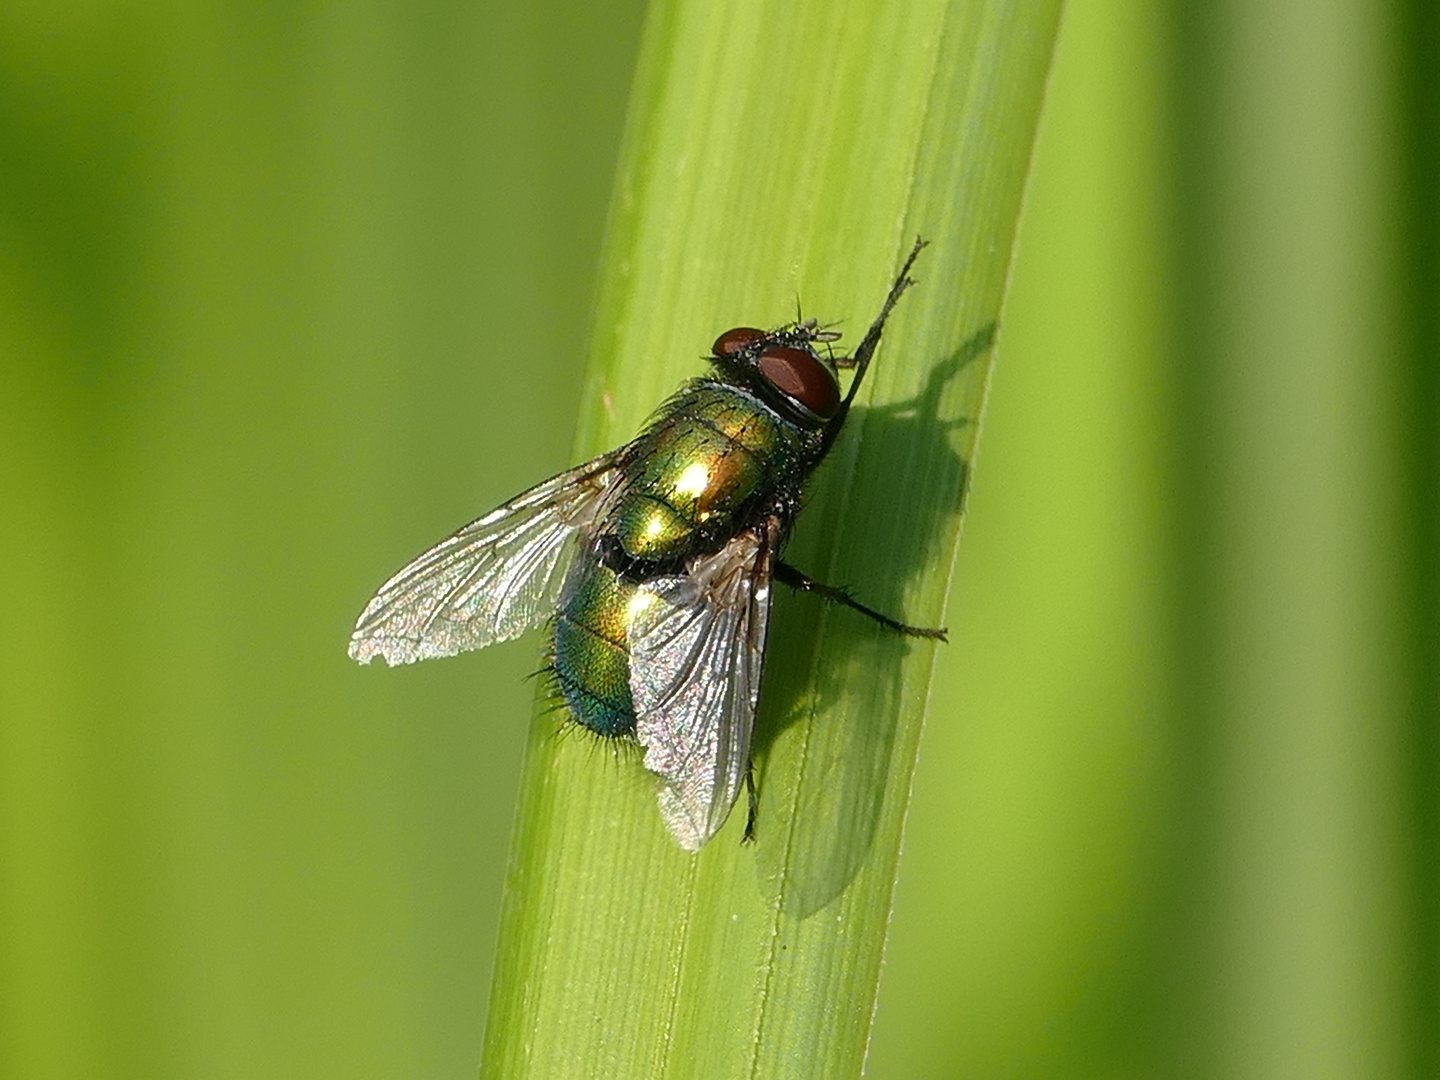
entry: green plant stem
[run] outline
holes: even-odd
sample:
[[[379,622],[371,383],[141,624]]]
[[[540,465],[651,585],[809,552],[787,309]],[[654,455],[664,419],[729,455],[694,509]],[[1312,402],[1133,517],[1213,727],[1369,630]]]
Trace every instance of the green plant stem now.
[[[576,449],[582,458],[632,438],[650,411],[690,375],[715,334],[731,325],[774,325],[803,313],[838,322],[853,346],[916,234],[932,240],[888,331],[851,420],[815,485],[786,558],[821,580],[851,586],[866,604],[918,624],[942,619],[1029,157],[1060,3],[800,0],[706,3],[659,0],[649,15],[613,204]],[[870,1027],[910,785],[937,644],[896,639],[849,612],[781,591],[776,600],[756,742],[760,800],[757,843],[742,846],[743,809],[697,857],[681,851],[661,826],[653,784],[635,755],[585,737],[544,711],[533,724],[511,857],[483,1066],[484,1077],[846,1077],[860,1074]]]

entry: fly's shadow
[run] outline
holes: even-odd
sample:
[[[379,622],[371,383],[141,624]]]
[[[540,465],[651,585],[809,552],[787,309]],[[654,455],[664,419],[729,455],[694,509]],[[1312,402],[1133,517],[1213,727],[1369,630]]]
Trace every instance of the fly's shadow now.
[[[780,894],[782,909],[795,918],[814,914],[843,892],[868,856],[879,825],[892,765],[904,656],[912,649],[938,646],[899,635],[842,606],[824,613],[826,636],[819,642],[822,600],[777,586],[755,743],[760,799],[757,827],[757,865],[763,891]],[[923,390],[906,401],[859,410],[850,423],[863,430],[864,447],[846,497],[826,487],[823,467],[812,503],[801,515],[795,538],[785,552],[786,560],[812,576],[849,589],[856,599],[889,616],[914,622],[903,606],[906,586],[946,545],[956,520],[952,510],[968,489],[969,465],[955,448],[954,432],[974,423],[976,417],[942,418],[941,407],[946,388],[962,374],[984,377],[971,367],[990,351],[997,329],[993,321],[933,366]],[[782,731],[807,724],[800,740],[785,739],[785,752],[774,752]],[[794,823],[781,800],[793,798],[796,771],[802,771]],[[923,475],[905,466],[907,462],[924,463]],[[828,580],[830,565],[837,566],[840,580]],[[844,547],[837,548],[831,537],[844,536]],[[833,709],[843,701],[859,708]]]

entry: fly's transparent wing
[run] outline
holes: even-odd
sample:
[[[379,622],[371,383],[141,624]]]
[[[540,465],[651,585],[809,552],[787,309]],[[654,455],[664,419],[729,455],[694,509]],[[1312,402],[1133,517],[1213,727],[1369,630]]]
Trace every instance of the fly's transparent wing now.
[[[622,448],[547,480],[467,526],[414,560],[382,586],[358,618],[347,653],[362,664],[379,655],[392,666],[424,659],[447,656],[516,637],[551,613],[567,565],[616,481]]]
[[[663,820],[685,850],[698,850],[720,829],[734,804],[749,765],[751,741],[763,663],[770,600],[773,528],[742,533],[717,554],[694,561],[685,575],[662,578],[643,584],[633,605],[628,630],[631,647],[631,688],[637,719],[636,736],[645,751],[644,765],[663,779],[658,799]]]

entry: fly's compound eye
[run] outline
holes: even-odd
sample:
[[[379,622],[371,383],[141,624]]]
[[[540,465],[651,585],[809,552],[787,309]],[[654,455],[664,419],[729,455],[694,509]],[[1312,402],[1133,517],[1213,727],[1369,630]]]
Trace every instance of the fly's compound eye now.
[[[723,358],[735,356],[750,345],[766,336],[764,332],[756,328],[744,327],[737,327],[726,331],[717,338],[712,347],[712,352],[715,356]]]
[[[836,414],[840,399],[838,382],[829,368],[809,352],[790,346],[771,344],[762,350],[758,359],[759,370],[769,382],[821,420],[828,420]]]

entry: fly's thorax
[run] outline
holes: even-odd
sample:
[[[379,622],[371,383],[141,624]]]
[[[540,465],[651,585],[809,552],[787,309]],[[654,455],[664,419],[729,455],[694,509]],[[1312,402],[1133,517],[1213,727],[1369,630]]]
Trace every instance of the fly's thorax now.
[[[642,492],[632,492],[627,495],[616,509],[613,526],[613,534],[625,556],[633,562],[670,564],[683,557],[694,544],[698,525],[661,499]]]
[[[693,555],[713,550],[751,521],[757,508],[773,500],[777,492],[797,487],[809,470],[816,436],[785,419],[746,390],[708,381],[694,386],[679,397],[639,443],[641,449],[627,469],[623,490],[603,531],[613,536],[628,558],[647,563],[674,565]]]
[[[600,562],[593,551],[588,551],[574,562],[565,582],[554,624],[553,665],[559,688],[576,722],[604,736],[621,736],[633,733],[635,717],[630,685],[628,625],[637,590]]]
[[[691,419],[705,423],[746,449],[768,461],[787,460],[802,456],[814,437],[745,388],[707,380],[696,383],[675,402],[675,411]]]

